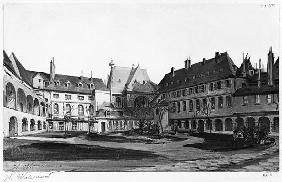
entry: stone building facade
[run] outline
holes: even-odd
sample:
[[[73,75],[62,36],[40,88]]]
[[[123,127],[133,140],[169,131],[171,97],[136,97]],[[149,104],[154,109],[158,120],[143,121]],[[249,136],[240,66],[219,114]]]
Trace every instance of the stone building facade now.
[[[171,72],[165,75],[159,85],[158,96],[155,100],[156,106],[154,114],[155,121],[159,123],[160,117],[159,118],[160,110],[165,110],[164,115],[166,119],[161,120],[164,129],[169,130],[205,132],[214,132],[232,134],[235,128],[242,125],[247,126],[248,121],[248,117],[256,112],[256,117],[252,117],[255,123],[265,122],[263,117],[266,112],[270,121],[278,120],[278,111],[275,106],[278,101],[278,89],[270,85],[265,79],[269,78],[273,80],[278,79],[278,76],[268,76],[274,72],[278,74],[278,66],[273,66],[278,64],[278,60],[274,65],[274,57],[269,56],[268,60],[268,64],[272,71],[264,72],[252,67],[249,57],[243,57],[243,62],[240,68],[237,67],[227,53],[221,53],[216,52],[214,58],[208,60],[204,59],[200,62],[192,65],[188,58],[185,62],[185,67],[178,70],[171,68]],[[261,83],[261,100],[260,104],[255,106],[250,104],[242,105],[241,90],[257,84]],[[263,88],[269,86],[272,94],[273,103],[267,103],[265,98],[269,92],[265,92]],[[252,103],[252,97],[249,97],[249,103]],[[260,81],[257,80],[260,73]],[[277,131],[270,128],[269,131]],[[268,125],[270,127],[275,125]],[[168,104],[163,104],[165,102]]]
[[[37,91],[33,89],[29,73],[17,59],[13,52],[10,57],[3,50],[3,55],[4,59],[3,62],[4,66],[3,77],[3,126],[4,137],[9,137],[21,135],[26,135],[46,131],[48,126],[46,122],[46,118],[48,105],[45,100]]]

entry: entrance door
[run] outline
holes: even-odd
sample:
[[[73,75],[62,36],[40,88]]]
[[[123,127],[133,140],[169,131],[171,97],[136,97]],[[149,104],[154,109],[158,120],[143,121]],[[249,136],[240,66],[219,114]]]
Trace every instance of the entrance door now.
[[[105,122],[101,122],[101,132],[104,133],[105,131]]]
[[[9,126],[9,136],[12,137],[17,135],[18,134],[17,131],[17,122],[15,117],[11,117],[10,119]]]

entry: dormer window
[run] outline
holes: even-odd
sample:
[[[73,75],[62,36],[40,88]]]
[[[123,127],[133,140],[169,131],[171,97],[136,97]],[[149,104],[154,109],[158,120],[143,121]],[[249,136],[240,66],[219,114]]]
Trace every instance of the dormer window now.
[[[254,70],[249,70],[249,75],[252,76],[254,75]]]
[[[65,86],[66,87],[70,87],[70,82],[68,81],[64,84]]]
[[[59,86],[59,81],[54,81],[55,86]]]
[[[80,82],[76,85],[80,88],[83,86],[81,82]]]

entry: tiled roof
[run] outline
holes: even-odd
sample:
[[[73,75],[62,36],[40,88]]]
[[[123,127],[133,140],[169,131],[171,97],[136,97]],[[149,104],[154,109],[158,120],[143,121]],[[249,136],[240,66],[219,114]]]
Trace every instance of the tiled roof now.
[[[148,82],[143,83],[145,84],[137,82],[133,84],[133,88],[132,91],[135,92],[149,93],[153,93],[158,89],[158,85],[150,81],[146,81]]]
[[[11,61],[5,51],[3,49],[3,59],[4,57],[3,62],[4,66],[6,67],[12,72],[16,75],[16,74]]]
[[[241,96],[256,95],[261,95],[274,94],[278,94],[279,92],[279,87],[277,86],[273,86],[265,85],[260,87],[256,86],[251,86],[240,88],[237,90],[236,91],[233,95],[233,96],[237,97]]]
[[[205,63],[201,62],[196,63],[192,65],[191,66],[191,67],[187,69],[183,68],[178,70],[175,70],[175,76],[171,76],[173,75],[171,73],[167,73],[164,77],[159,84],[160,87],[159,92],[164,92],[177,89],[193,86],[218,80],[231,77],[234,77],[236,72],[237,67],[229,56],[227,52],[220,54],[217,59],[213,58],[210,59],[205,61]]]

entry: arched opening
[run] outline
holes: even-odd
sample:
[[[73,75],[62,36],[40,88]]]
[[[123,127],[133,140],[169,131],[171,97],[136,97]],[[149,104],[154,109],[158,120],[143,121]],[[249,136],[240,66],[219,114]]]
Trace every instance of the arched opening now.
[[[42,125],[40,120],[39,119],[37,123],[38,125],[38,130],[42,130]]]
[[[255,126],[255,119],[252,117],[248,117],[247,120],[247,127],[249,128],[253,128],[254,130]]]
[[[221,120],[220,119],[216,119],[215,122],[215,131],[223,131],[223,124]]]
[[[270,132],[270,120],[266,117],[260,117],[259,120],[259,130],[265,130],[269,132]]]
[[[22,112],[26,112],[26,107],[27,101],[26,96],[23,90],[24,89],[19,88],[17,92],[17,106],[18,110]]]
[[[16,117],[11,117],[9,123],[9,135],[10,137],[17,136],[18,132],[18,125]]]
[[[273,122],[273,132],[275,132],[279,133],[279,117],[274,117]]]
[[[212,131],[212,122],[209,118],[206,122],[206,130],[211,131]]]
[[[198,123],[198,132],[204,132],[204,121],[203,120],[199,120]]]
[[[34,99],[34,105],[33,103],[34,107],[33,105],[34,115],[35,115],[39,116],[40,114],[39,102],[37,98]]]
[[[233,127],[232,120],[231,118],[226,118],[225,121],[225,131],[233,131]]]
[[[31,114],[33,114],[33,97],[31,95],[27,95],[27,112]]]
[[[22,121],[22,132],[28,131],[28,122],[26,118],[23,118]]]
[[[140,108],[144,107],[148,107],[149,100],[145,97],[144,96],[140,96],[136,98],[134,102],[134,106]]]
[[[236,129],[237,127],[239,129],[244,127],[244,122],[243,118],[236,118],[235,121],[236,125]]]
[[[16,109],[16,93],[15,88],[12,83],[10,83],[10,82],[6,84],[6,94],[5,103],[7,103],[3,106],[7,106],[5,107]]]
[[[30,131],[34,131],[35,129],[35,121],[36,120],[32,119],[30,121]]]
[[[84,109],[83,105],[78,105],[78,115],[80,116],[84,116]]]

